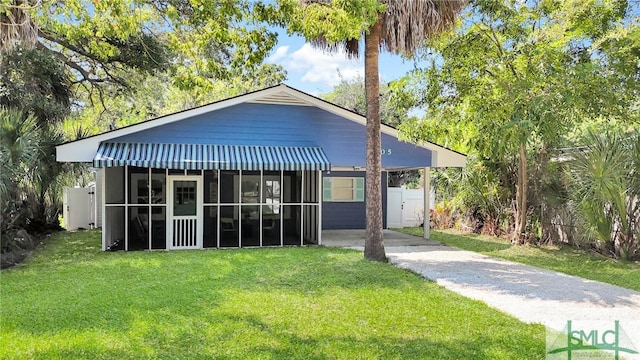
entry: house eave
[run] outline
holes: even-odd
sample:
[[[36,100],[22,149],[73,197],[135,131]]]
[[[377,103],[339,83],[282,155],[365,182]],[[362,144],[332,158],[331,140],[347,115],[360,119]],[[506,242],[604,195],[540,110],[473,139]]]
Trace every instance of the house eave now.
[[[92,162],[100,143],[126,135],[183,120],[206,113],[245,103],[272,103],[281,105],[300,106],[314,106],[321,109],[364,126],[366,126],[366,117],[342,107],[336,105],[283,84],[256,91],[195,108],[171,114],[82,139],[62,144],[56,147],[56,160],[62,162]],[[416,145],[431,151],[432,155],[431,163],[433,167],[464,167],[466,162],[465,155],[429,142],[424,142]],[[381,132],[389,135],[398,138],[398,130],[389,126],[381,125]]]

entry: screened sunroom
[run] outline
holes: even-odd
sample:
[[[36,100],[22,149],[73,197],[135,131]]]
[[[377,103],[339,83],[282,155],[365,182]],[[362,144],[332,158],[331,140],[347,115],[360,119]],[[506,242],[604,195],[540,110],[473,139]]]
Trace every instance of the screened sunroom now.
[[[102,165],[104,186],[103,235],[103,248],[112,250],[183,249],[273,246],[318,244],[320,240],[321,208],[321,171],[329,166],[321,151],[316,149],[287,149],[288,158],[280,156],[286,148],[259,149],[269,154],[271,159],[257,157],[252,163],[236,163],[231,159],[225,160],[226,168],[254,168],[259,170],[177,169],[130,166],[106,166],[117,164],[156,161],[160,164],[171,164],[175,167],[199,167],[184,160],[196,160],[188,155],[184,146],[163,145],[164,148],[176,147],[176,149],[154,149],[158,154],[172,152],[172,158],[181,159],[173,162],[145,159],[145,151],[139,151],[145,144],[120,144],[108,143],[100,147],[93,165]],[[264,170],[263,168],[297,168],[313,170]],[[247,147],[226,147],[232,151],[250,151]],[[216,162],[209,162],[202,167],[218,167]]]

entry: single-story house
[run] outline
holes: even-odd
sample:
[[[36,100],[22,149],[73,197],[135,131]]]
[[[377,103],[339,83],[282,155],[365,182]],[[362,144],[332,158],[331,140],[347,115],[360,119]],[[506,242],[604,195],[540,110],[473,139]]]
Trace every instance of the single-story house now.
[[[322,229],[365,229],[365,173],[366,119],[361,115],[285,85],[279,85],[56,146],[59,162],[87,162],[99,169],[98,187],[102,218],[102,250],[115,247],[127,250],[158,249],[183,249],[321,244]],[[398,140],[397,130],[383,125],[381,130],[383,194],[386,194],[386,171],[436,167],[462,167],[467,159],[464,155],[431,143],[416,145]]]

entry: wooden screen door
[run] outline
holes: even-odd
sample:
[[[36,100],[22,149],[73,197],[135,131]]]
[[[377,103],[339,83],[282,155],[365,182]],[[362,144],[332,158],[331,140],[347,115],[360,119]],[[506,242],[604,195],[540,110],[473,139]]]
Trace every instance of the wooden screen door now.
[[[169,199],[170,199],[168,213],[169,219],[167,229],[167,249],[197,249],[202,248],[202,198],[201,183],[202,181],[200,176],[179,176],[168,176]]]

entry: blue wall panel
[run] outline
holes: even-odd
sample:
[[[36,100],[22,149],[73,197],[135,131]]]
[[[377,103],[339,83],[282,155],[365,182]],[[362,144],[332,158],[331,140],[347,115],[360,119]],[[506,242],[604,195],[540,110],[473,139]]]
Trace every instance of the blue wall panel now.
[[[365,126],[359,124],[318,108],[310,106],[298,106],[244,103],[193,117],[173,123],[116,138],[111,142],[140,142],[239,145],[298,146],[319,146],[323,148],[333,166],[355,166],[364,167],[366,163],[366,135]],[[391,135],[382,134],[382,167],[425,167],[431,165],[431,151],[414,145],[399,141]]]
[[[366,229],[366,197],[364,202],[330,202],[324,201],[322,205],[322,229]],[[387,172],[382,172],[382,198],[383,220],[383,228],[387,227],[386,205],[387,203]],[[366,177],[365,172],[359,171],[360,172],[332,171],[328,173],[323,171],[323,177]]]

